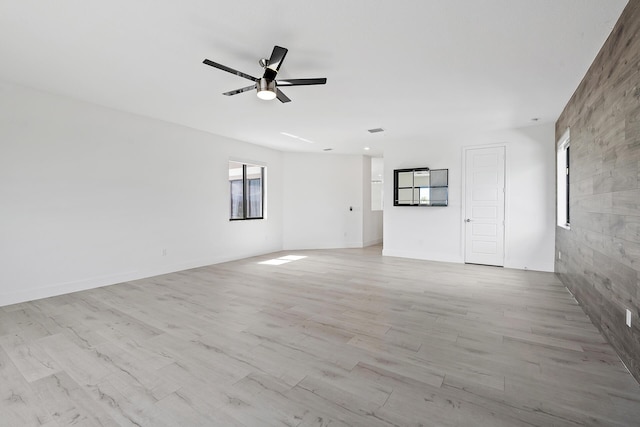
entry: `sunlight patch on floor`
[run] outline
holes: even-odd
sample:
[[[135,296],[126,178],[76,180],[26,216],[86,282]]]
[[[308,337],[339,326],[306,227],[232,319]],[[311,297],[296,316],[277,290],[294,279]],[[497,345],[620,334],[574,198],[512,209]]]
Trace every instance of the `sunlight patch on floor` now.
[[[269,260],[260,262],[257,264],[272,265],[280,265],[306,258],[308,256],[291,255],[288,255],[274,259]]]

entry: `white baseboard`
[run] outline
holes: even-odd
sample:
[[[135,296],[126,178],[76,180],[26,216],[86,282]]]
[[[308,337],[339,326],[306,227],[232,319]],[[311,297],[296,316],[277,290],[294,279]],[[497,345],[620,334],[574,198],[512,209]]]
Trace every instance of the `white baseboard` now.
[[[219,256],[202,258],[149,268],[144,270],[136,270],[101,276],[90,277],[72,281],[59,283],[26,290],[0,294],[0,307],[45,298],[107,286],[130,281],[138,280],[161,275],[210,265],[242,259],[274,252],[278,249],[233,256]]]
[[[285,245],[283,251],[299,250],[329,249],[361,248],[364,247],[362,242],[352,242],[336,241],[334,242],[328,241],[326,242],[317,242],[309,244],[307,243],[299,245],[293,244]]]
[[[371,240],[364,242],[363,247],[367,247],[380,244],[383,243],[383,239],[382,238]]]
[[[383,248],[382,255],[385,256],[405,258],[424,260],[441,262],[460,263],[464,263],[464,260],[457,256],[443,255],[438,253],[434,253],[411,251],[396,250],[392,249]]]

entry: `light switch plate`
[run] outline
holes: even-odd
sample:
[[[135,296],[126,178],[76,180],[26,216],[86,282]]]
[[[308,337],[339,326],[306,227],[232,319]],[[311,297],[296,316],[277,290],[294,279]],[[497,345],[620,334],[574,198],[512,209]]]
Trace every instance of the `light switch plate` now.
[[[626,325],[629,327],[631,327],[631,311],[628,309],[626,309]]]

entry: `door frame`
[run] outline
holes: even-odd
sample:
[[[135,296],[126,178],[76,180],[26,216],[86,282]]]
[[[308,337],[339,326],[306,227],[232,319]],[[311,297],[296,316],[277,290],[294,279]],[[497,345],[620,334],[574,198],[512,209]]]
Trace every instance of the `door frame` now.
[[[505,266],[505,262],[508,256],[508,229],[507,227],[509,215],[509,181],[508,156],[507,143],[494,143],[492,144],[466,145],[461,147],[461,161],[462,165],[461,190],[462,190],[461,197],[460,228],[462,254],[463,263],[467,264],[466,257],[466,230],[465,226],[466,204],[466,166],[467,151],[474,149],[493,148],[504,147],[504,210],[503,240],[504,238],[503,269]]]

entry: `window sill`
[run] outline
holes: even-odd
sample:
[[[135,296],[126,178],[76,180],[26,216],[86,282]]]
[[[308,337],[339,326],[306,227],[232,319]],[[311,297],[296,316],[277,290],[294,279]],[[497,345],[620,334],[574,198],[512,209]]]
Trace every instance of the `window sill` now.
[[[562,228],[566,230],[571,230],[570,224],[557,224],[557,228],[558,227]]]

